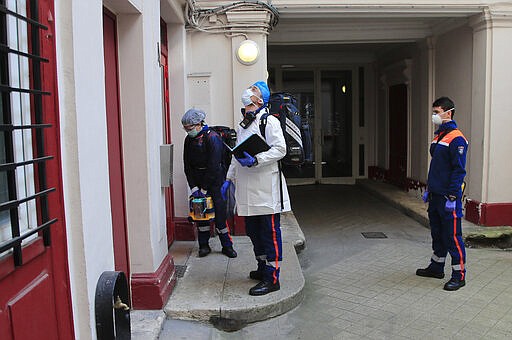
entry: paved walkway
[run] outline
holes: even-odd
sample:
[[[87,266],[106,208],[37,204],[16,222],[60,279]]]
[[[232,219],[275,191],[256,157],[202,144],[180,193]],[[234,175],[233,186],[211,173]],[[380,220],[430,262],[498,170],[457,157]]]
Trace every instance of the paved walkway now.
[[[304,299],[296,308],[280,316],[264,321],[253,323],[233,332],[228,332],[214,328],[211,324],[177,320],[168,318],[163,323],[159,339],[426,339],[512,339],[512,252],[500,249],[467,249],[468,265],[467,286],[454,293],[442,290],[444,282],[449,278],[449,267],[446,268],[447,279],[418,278],[414,273],[417,268],[427,265],[431,254],[429,231],[423,225],[387,203],[374,192],[370,193],[359,186],[332,185],[295,187],[290,188],[294,212],[307,241],[305,250],[298,255],[305,281],[302,291]],[[365,238],[362,233],[372,236],[383,235],[387,238]],[[238,297],[243,300],[251,297],[244,294]],[[421,203],[418,209],[426,209]],[[203,280],[210,279],[205,274]]]

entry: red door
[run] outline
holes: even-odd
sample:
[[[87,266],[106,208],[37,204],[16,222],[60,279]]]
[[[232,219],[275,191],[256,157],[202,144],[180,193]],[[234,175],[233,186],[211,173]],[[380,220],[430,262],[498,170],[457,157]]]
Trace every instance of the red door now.
[[[122,145],[121,124],[119,106],[118,63],[117,54],[117,46],[116,23],[115,16],[104,8],[103,20],[104,40],[105,87],[107,131],[108,144],[109,166],[110,193],[115,267],[116,271],[123,271],[129,279],[129,256],[128,249],[127,228],[125,212],[125,203],[123,165],[122,152]]]
[[[165,22],[161,20],[161,54],[160,58],[162,73],[163,106],[164,107],[162,121],[164,128],[164,140],[166,144],[171,144],[170,108],[169,91],[169,81],[168,58],[168,52],[167,29]],[[173,195],[173,190],[172,185],[165,189],[166,220],[168,247],[172,244],[175,239],[175,225],[174,218]]]
[[[400,187],[405,187],[406,183],[407,161],[407,86],[404,84],[389,86],[389,172],[388,179],[394,184]]]
[[[15,50],[27,48],[30,56],[24,56],[5,49],[0,53],[1,84],[11,84],[16,77],[29,79],[30,94],[25,95],[13,86],[7,91],[2,90],[1,117],[2,121],[0,151],[0,193],[0,339],[74,339],[73,322],[69,285],[65,225],[61,182],[58,99],[56,76],[53,0],[28,1],[27,15],[31,20],[17,20],[17,25],[26,26],[26,30],[21,29],[18,33],[8,32],[7,25],[13,22],[15,16],[3,10],[0,16],[0,43]],[[20,124],[21,106],[30,109],[30,122],[24,121]],[[20,143],[16,136],[25,133],[31,135],[31,142]],[[15,59],[22,67],[17,69],[9,68],[9,61]],[[17,35],[18,43],[8,43],[7,36],[11,39]],[[18,8],[7,8],[16,13]],[[22,215],[34,217],[26,219]],[[40,22],[43,26],[33,23]],[[31,167],[33,171],[26,172]],[[44,58],[33,57],[40,55]]]

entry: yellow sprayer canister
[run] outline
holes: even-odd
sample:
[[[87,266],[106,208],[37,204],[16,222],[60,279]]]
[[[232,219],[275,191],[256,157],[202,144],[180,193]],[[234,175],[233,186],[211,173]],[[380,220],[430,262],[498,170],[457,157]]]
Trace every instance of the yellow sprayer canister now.
[[[213,201],[211,197],[207,196],[202,198],[191,198],[189,203],[190,207],[189,216],[193,221],[207,221],[211,220],[215,218],[215,213],[213,205]]]

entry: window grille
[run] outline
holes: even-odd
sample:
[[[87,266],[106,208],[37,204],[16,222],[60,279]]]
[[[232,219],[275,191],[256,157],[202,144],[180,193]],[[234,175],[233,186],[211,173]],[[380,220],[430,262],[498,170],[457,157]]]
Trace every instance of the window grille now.
[[[50,226],[58,220],[50,217],[48,211],[48,195],[57,189],[47,187],[46,162],[53,159],[52,155],[45,154],[44,131],[52,125],[45,123],[45,114],[43,104],[43,96],[51,96],[51,93],[42,89],[42,64],[50,61],[41,56],[40,37],[48,28],[39,22],[38,0],[0,0],[0,214],[0,257],[12,253],[15,266],[23,265],[22,247],[35,238],[42,236],[45,247],[51,244]]]

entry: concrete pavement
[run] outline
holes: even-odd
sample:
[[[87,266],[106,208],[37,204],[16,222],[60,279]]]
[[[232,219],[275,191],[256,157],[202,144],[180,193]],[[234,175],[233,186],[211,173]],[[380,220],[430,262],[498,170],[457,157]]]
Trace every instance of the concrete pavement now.
[[[429,231],[420,224],[421,216],[412,219],[402,214],[405,208],[392,202],[416,202],[410,197],[402,197],[402,192],[377,184],[380,194],[364,189],[360,186],[311,186],[290,188],[295,215],[307,240],[307,248],[298,255],[305,282],[295,288],[295,293],[287,292],[293,285],[283,286],[281,291],[257,298],[248,296],[247,290],[253,283],[245,277],[254,266],[249,247],[236,246],[240,257],[231,261],[219,253],[221,245],[215,244],[213,254],[198,260],[194,242],[181,245],[183,256],[175,255],[175,261],[188,266],[166,308],[167,319],[163,320],[162,311],[146,312],[147,317],[133,319],[137,312],[131,314],[134,338],[153,339],[158,332],[161,339],[410,339],[428,338],[507,339],[512,337],[512,254],[508,251],[493,249],[468,249],[468,285],[456,292],[444,292],[441,287],[448,278],[440,280],[414,276],[415,269],[426,265],[431,254]],[[255,302],[281,305],[283,296],[297,296],[294,310],[289,306],[281,310],[284,314],[265,321],[252,323],[241,329],[250,317]],[[218,287],[216,292],[191,291],[190,281],[185,284],[187,277],[209,282]],[[239,308],[222,318],[224,307],[227,312],[229,307],[221,303],[237,302]],[[213,321],[220,330],[210,324],[176,320],[176,317]],[[202,299],[215,301],[207,314],[197,313],[205,303]],[[292,232],[287,239],[303,240],[302,232]],[[382,232],[386,238],[362,238],[363,231],[375,236]],[[421,214],[426,213],[425,204],[419,203],[416,207]],[[145,322],[153,323],[143,332],[137,332]],[[284,264],[283,275],[296,264]],[[268,315],[279,315],[279,307],[271,306],[275,310]],[[180,294],[184,299],[181,309],[177,308]],[[292,258],[294,254],[289,245],[286,257]],[[252,321],[261,319],[262,314],[256,313]],[[241,238],[234,243],[242,245],[245,241]],[[389,189],[388,199],[381,195]],[[268,301],[256,300],[268,297]],[[161,326],[162,332],[154,331]],[[205,265],[207,258],[211,266]]]

